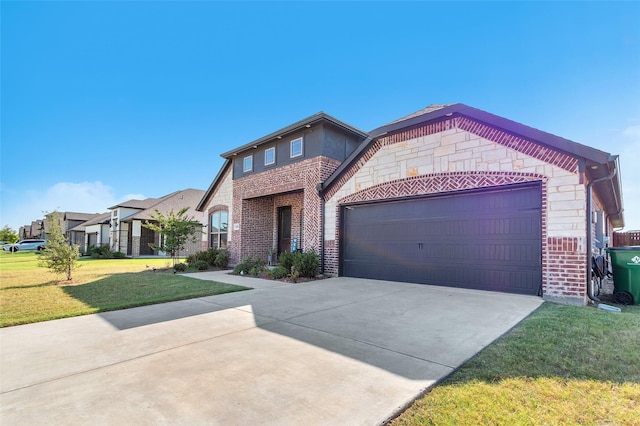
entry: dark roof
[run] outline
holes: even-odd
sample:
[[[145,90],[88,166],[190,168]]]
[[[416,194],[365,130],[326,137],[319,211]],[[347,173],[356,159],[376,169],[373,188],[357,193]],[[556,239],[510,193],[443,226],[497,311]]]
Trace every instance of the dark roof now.
[[[107,212],[105,213],[99,214],[95,217],[93,219],[89,220],[81,225],[88,226],[100,224],[107,224],[110,222],[111,216],[111,212]]]
[[[96,213],[88,213],[68,212],[64,212],[63,219],[64,220],[75,220],[73,221],[79,220],[86,221],[91,219],[100,214]]]
[[[108,208],[111,210],[121,207],[124,208],[145,209],[150,207],[156,203],[160,200],[156,198],[146,198],[148,199],[140,200],[134,199],[125,201]]]
[[[254,149],[261,145],[286,136],[307,127],[321,123],[329,123],[362,137],[366,137],[367,133],[333,117],[323,112],[320,112],[283,128],[258,139],[248,143],[240,147],[221,154],[222,158],[229,158],[249,149]]]
[[[186,207],[193,211],[203,196],[205,191],[194,189],[184,189],[186,190],[177,191],[161,198],[156,200],[157,202],[146,209],[129,217],[124,218],[122,221],[127,222],[134,220],[153,220],[152,216],[155,212],[157,210],[164,214],[168,213],[172,210],[177,213],[181,209]]]
[[[329,115],[323,112],[320,112],[315,114],[246,144],[220,155],[226,160],[213,181],[197,206],[195,210],[202,211],[210,199],[225,173],[230,166],[232,157],[250,149],[254,149],[261,145],[280,139],[305,128],[322,123],[327,123],[338,127],[362,137],[366,137],[367,133]]]
[[[466,117],[559,151],[578,159],[581,167],[590,181],[598,180],[593,187],[607,207],[606,211],[614,227],[620,227],[624,225],[619,161],[617,156],[569,140],[460,103],[433,105],[377,128],[369,132],[369,136],[353,152],[332,174],[326,181],[319,185],[319,191],[324,192],[337,182],[344,172],[352,166],[369,148],[378,138],[443,120],[458,116]],[[615,174],[610,180],[604,179],[615,172]]]

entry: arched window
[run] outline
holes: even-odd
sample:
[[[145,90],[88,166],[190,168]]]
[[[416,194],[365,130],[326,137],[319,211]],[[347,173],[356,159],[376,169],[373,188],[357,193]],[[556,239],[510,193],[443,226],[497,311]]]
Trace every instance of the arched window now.
[[[209,247],[227,249],[228,216],[228,212],[224,210],[217,210],[209,214],[209,227],[210,231],[209,240]]]

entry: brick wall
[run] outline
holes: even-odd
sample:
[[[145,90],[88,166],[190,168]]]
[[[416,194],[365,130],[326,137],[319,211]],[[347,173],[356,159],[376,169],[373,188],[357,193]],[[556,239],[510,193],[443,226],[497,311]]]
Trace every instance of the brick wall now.
[[[564,298],[569,303],[584,303],[586,291],[585,265],[586,248],[582,242],[585,236],[586,199],[585,186],[578,171],[577,159],[529,141],[463,117],[458,117],[382,138],[373,142],[368,151],[346,171],[326,195],[325,247],[332,247],[325,254],[325,270],[334,274],[338,272],[339,211],[341,204],[428,194],[533,181],[542,181],[542,236],[543,290],[545,295]],[[551,275],[551,264],[563,264],[565,276]],[[558,239],[575,241],[570,245],[556,243]],[[553,253],[549,248],[553,242]]]
[[[233,193],[232,210],[234,214],[230,216],[230,224],[234,237],[229,246],[231,254],[231,262],[235,263],[248,256],[258,256],[266,258],[266,249],[277,246],[277,208],[288,205],[292,206],[292,237],[299,237],[299,246],[306,250],[314,248],[318,251],[320,244],[320,206],[321,202],[316,190],[316,185],[327,178],[340,164],[337,160],[319,156],[298,162],[240,178],[233,181]]]
[[[586,292],[586,269],[585,265],[586,247],[586,239],[571,237],[548,237],[546,241],[547,255],[543,262],[543,275],[544,295],[546,299],[572,304],[584,304]]]

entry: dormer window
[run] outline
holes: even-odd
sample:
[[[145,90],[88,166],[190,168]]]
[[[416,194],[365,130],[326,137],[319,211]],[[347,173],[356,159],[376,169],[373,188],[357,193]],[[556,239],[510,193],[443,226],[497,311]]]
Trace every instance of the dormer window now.
[[[275,147],[272,147],[265,150],[265,166],[271,165],[275,164]]]
[[[291,141],[290,146],[290,157],[293,158],[298,157],[303,155],[303,138],[298,138],[296,139]]]
[[[251,155],[243,158],[243,172],[251,172],[252,170],[252,164],[253,156]]]

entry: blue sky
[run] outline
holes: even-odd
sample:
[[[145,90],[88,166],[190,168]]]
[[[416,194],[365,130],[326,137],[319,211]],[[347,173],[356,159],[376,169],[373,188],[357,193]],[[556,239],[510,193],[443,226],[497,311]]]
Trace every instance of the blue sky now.
[[[129,198],[157,197],[184,188],[207,189],[222,163],[220,154],[322,110],[363,130],[370,130],[433,103],[463,103],[620,156],[627,229],[640,229],[640,2],[315,2],[44,2],[1,1],[1,224],[16,228],[42,217],[43,211],[105,212],[108,207]]]

